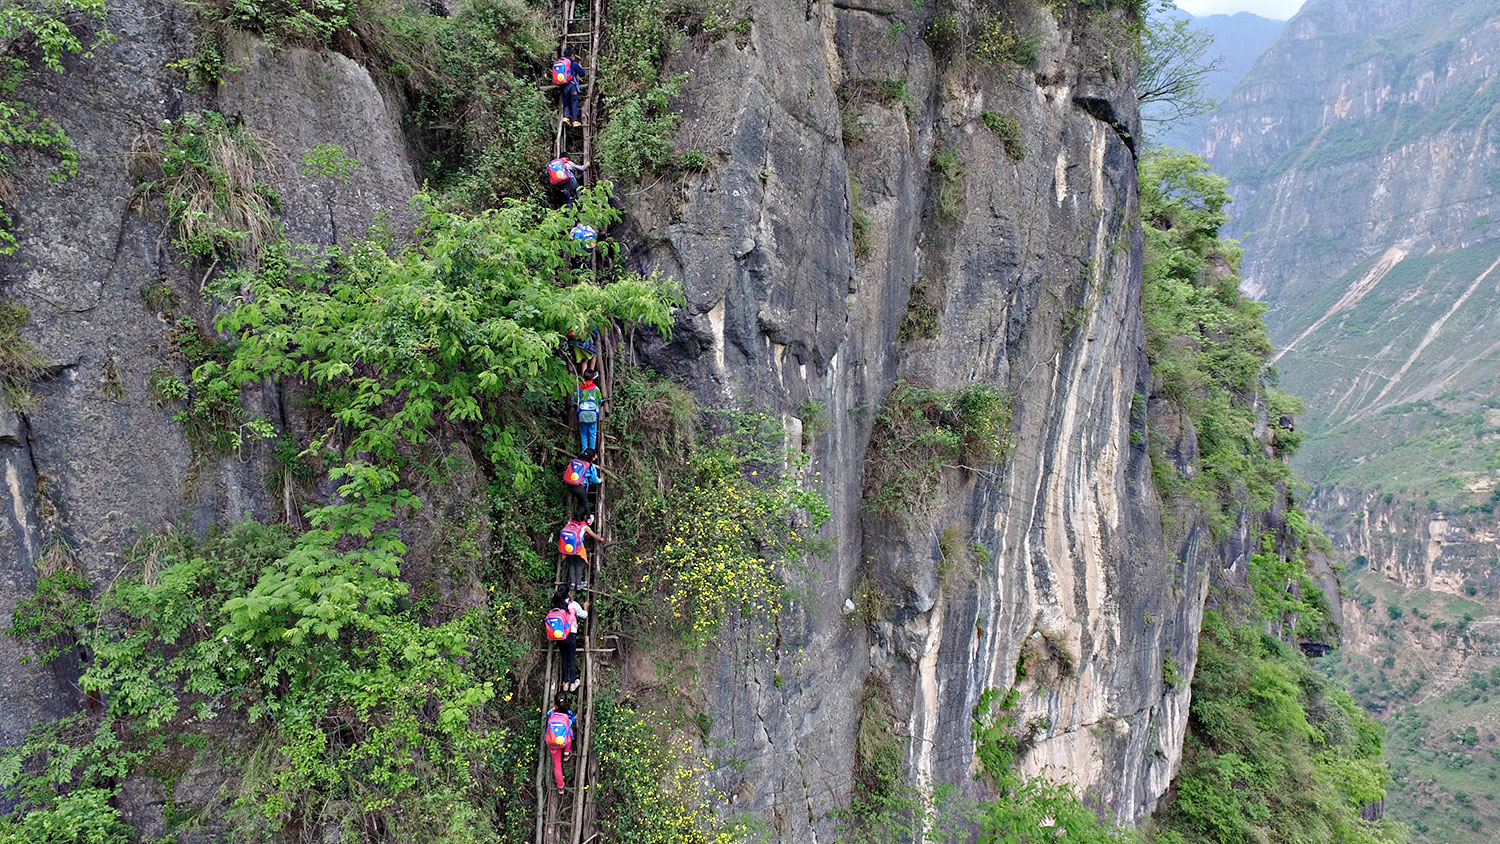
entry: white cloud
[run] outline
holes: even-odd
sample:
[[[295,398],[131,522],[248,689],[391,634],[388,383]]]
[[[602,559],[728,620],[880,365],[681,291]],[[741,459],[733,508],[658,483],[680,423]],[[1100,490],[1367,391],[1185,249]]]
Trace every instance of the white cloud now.
[[[1301,7],[1306,0],[1177,0],[1177,6],[1193,14],[1199,16],[1223,13],[1228,14],[1243,11],[1247,11],[1267,18],[1285,20],[1290,19]]]

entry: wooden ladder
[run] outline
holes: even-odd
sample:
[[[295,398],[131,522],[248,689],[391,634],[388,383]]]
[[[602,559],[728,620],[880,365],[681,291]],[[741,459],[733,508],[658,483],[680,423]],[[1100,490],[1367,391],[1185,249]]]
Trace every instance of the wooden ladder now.
[[[543,745],[537,767],[535,844],[582,844],[595,839],[593,794],[599,766],[591,747],[595,709],[595,677],[600,662],[594,644],[600,603],[594,601],[589,616],[580,623],[579,669],[580,691],[575,705],[583,711],[576,725],[570,771],[565,764],[564,773],[567,790],[559,796],[552,776],[550,751]],[[558,47],[572,46],[575,59],[585,66],[587,74],[580,96],[581,131],[572,131],[559,110],[554,141],[554,157],[566,157],[578,163],[592,162],[592,137],[596,127],[597,75],[605,8],[604,0],[561,0],[554,7],[558,20]],[[611,397],[617,330],[611,325],[600,332],[596,353],[604,395]],[[561,686],[561,662],[556,649],[548,645],[541,712],[550,711],[554,697]],[[603,485],[598,487],[594,528],[600,535],[608,535],[608,507]],[[599,422],[598,463],[608,466],[606,428],[611,402],[606,398]],[[592,593],[598,585],[605,550],[600,544],[591,556],[586,576]],[[556,569],[555,585],[566,583],[570,575],[565,557],[560,559]],[[570,427],[577,442],[577,418],[570,412]],[[591,260],[597,275],[600,259],[596,251]]]

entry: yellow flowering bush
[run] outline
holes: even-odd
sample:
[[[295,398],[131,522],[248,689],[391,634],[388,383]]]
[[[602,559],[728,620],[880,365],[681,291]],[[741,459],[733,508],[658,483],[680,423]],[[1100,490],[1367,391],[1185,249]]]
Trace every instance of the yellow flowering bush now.
[[[797,462],[786,468],[765,458],[777,456],[766,444],[767,423],[763,417],[751,417],[711,446],[690,456],[665,493],[655,497],[645,515],[646,535],[660,542],[639,542],[632,566],[639,607],[649,606],[648,596],[664,596],[662,622],[682,632],[690,645],[706,642],[727,618],[737,614],[775,621],[779,614],[784,590],[776,569],[808,554],[818,529],[830,515],[823,498],[809,488]]]
[[[593,745],[600,763],[597,798],[600,811],[598,822],[606,840],[648,844],[728,844],[742,840],[737,828],[721,819],[712,807],[723,798],[704,783],[706,765],[681,738],[667,738],[669,732],[664,725],[654,724],[630,706],[602,696],[596,709],[597,725]]]

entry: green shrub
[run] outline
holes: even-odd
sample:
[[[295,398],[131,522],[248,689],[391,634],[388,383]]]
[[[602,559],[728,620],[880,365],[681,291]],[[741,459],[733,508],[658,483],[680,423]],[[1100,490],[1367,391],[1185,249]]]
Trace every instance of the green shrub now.
[[[211,88],[220,84],[228,74],[241,70],[228,61],[227,50],[227,27],[213,26],[196,35],[197,48],[193,56],[166,63],[168,67],[181,71],[185,77],[187,90],[193,91]]]
[[[933,300],[935,292],[930,289],[930,282],[924,277],[919,277],[911,282],[906,312],[898,330],[898,337],[901,342],[906,343],[919,339],[930,339],[936,337],[940,328],[940,315],[938,306]]]
[[[273,216],[280,199],[269,184],[271,153],[269,142],[238,121],[231,123],[216,111],[205,111],[200,114],[187,113],[176,121],[163,121],[160,142],[146,135],[139,139],[132,153],[139,168],[159,174],[155,180],[142,183],[140,190],[165,202],[174,235],[173,242],[189,259],[244,260],[253,262],[268,243],[280,237],[280,226]]]
[[[861,190],[858,185],[851,183],[851,231],[853,254],[856,259],[867,258],[873,246],[873,220],[863,209],[860,203]]]
[[[693,149],[684,153],[679,157],[678,164],[682,169],[697,171],[707,169],[707,159],[705,155],[701,150]]]
[[[312,46],[326,45],[334,36],[348,31],[355,22],[373,11],[374,0],[247,0],[188,0],[206,19],[265,36],[284,43]]]
[[[1026,152],[1019,122],[1015,117],[984,109],[981,113],[981,121],[999,138],[1008,157],[1014,161],[1020,161],[1025,158]]]
[[[672,75],[664,71],[672,47],[682,33],[682,27],[663,0],[620,0],[609,4],[606,44],[599,63],[599,79],[607,118],[597,138],[597,161],[604,174],[628,182],[652,169],[668,165],[680,117],[669,105],[686,80],[686,74]]]
[[[1359,811],[1382,797],[1390,778],[1382,761],[1381,729],[1360,710],[1347,693],[1314,671],[1296,648],[1286,646],[1253,625],[1236,626],[1214,610],[1205,615],[1190,712],[1190,728],[1174,798],[1158,812],[1158,819],[1188,843],[1321,841],[1382,842],[1398,840],[1387,825],[1362,821]]]
[[[932,161],[932,168],[938,179],[934,208],[939,218],[949,223],[957,221],[962,211],[965,197],[964,178],[964,169],[955,149],[947,148],[935,152]]]
[[[747,416],[731,420],[733,430],[678,460],[669,485],[647,501],[637,525],[651,540],[632,543],[635,554],[625,575],[625,600],[638,606],[653,603],[664,608],[659,622],[695,648],[711,640],[726,621],[738,616],[774,624],[781,611],[785,591],[777,570],[797,563],[814,549],[813,537],[830,515],[825,501],[800,477],[801,462],[784,471],[780,424],[769,417]]]
[[[1200,454],[1191,479],[1173,478],[1177,471],[1154,456],[1152,469],[1162,493],[1188,496],[1200,506],[1215,536],[1227,535],[1243,501],[1256,513],[1266,511],[1283,498],[1292,476],[1284,461],[1264,458],[1263,444],[1255,437],[1258,403],[1284,410],[1296,407],[1295,401],[1266,386],[1272,349],[1262,317],[1264,306],[1242,295],[1237,276],[1211,271],[1210,263],[1222,260],[1233,266],[1240,260],[1238,247],[1219,238],[1219,229],[1227,220],[1227,183],[1193,155],[1154,152],[1141,160],[1141,195],[1146,257],[1143,273],[1143,296],[1148,354],[1156,384],[1155,395],[1181,408],[1193,422]],[[1284,436],[1280,442],[1284,457],[1296,443]]]
[[[1007,64],[1013,64],[1028,68],[1034,68],[1038,61],[1037,49],[1040,43],[1040,36],[1034,33],[1024,32],[1018,28],[1018,17],[998,12],[981,16],[970,25],[970,55],[980,63],[998,67]]]
[[[90,619],[88,605],[90,584],[69,565],[55,565],[55,570],[38,578],[33,595],[18,602],[5,634],[46,647],[37,657],[42,663],[50,662],[73,645],[75,636]],[[43,555],[43,561],[52,560],[70,561],[71,557],[64,551],[53,550]],[[26,656],[22,662],[29,662],[32,657]]]
[[[916,513],[936,487],[938,476],[944,468],[983,471],[1005,459],[1011,446],[1010,422],[1011,412],[1008,398],[992,386],[976,383],[959,390],[937,390],[915,386],[901,380],[887,398],[876,417],[865,464],[864,504],[891,517]]]
[[[102,28],[108,15],[105,0],[10,0],[0,7],[0,255],[12,254],[17,246],[14,235],[9,232],[10,220],[4,205],[11,197],[9,174],[18,164],[17,155],[26,149],[56,156],[58,163],[48,178],[56,184],[76,175],[79,159],[71,140],[57,122],[40,114],[33,106],[15,99],[32,70],[28,55],[37,55],[41,67],[56,73],[64,73],[63,59],[71,54],[88,59],[95,49],[113,40],[113,36]],[[91,26],[99,28],[86,40],[76,31]],[[12,49],[24,44],[26,49]]]
[[[343,146],[326,142],[322,142],[302,153],[302,162],[304,177],[323,177],[347,186],[353,173],[359,166],[358,160],[348,155],[347,149]]]
[[[45,363],[31,343],[20,337],[29,315],[23,306],[9,303],[0,303],[0,399],[12,410],[25,410],[35,402],[29,385],[45,372]]]
[[[599,760],[596,801],[601,805],[598,822],[602,831],[612,840],[659,844],[717,844],[738,839],[740,832],[713,809],[722,797],[700,784],[707,772],[704,762],[693,755],[689,747],[669,738],[669,728],[612,696],[601,696],[597,705],[593,750]]]

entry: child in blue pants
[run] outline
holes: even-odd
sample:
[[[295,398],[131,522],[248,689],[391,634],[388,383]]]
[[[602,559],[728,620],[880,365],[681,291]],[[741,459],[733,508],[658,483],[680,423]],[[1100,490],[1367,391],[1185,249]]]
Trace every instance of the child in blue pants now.
[[[602,392],[591,378],[585,378],[575,392],[573,399],[579,425],[581,445],[582,450],[597,449],[597,432],[602,403]]]

